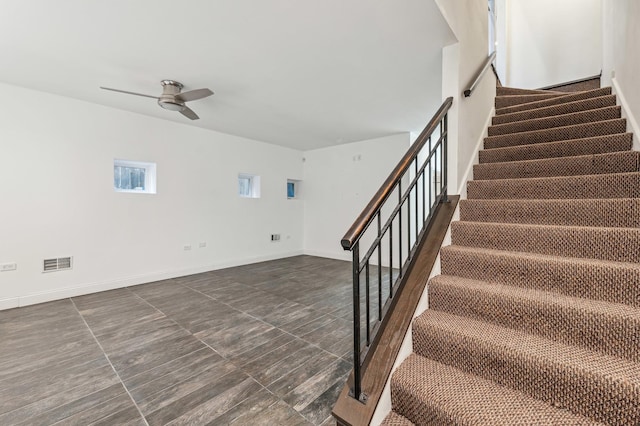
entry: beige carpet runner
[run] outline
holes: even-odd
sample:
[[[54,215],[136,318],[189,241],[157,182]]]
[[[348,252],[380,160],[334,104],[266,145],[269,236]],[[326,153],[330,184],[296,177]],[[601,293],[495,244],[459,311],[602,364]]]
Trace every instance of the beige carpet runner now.
[[[392,375],[392,411],[384,421],[384,425],[640,425],[640,153],[631,150],[633,140],[609,87],[570,94],[499,87],[495,114],[474,172],[474,180],[468,183],[468,199],[460,202],[460,221],[452,223],[452,245],[441,249],[442,274],[428,283],[430,309],[415,319],[412,326],[413,352]]]

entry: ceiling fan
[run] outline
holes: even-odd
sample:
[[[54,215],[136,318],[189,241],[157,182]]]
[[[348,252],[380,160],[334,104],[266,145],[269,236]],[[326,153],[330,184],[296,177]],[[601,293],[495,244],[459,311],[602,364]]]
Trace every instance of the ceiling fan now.
[[[163,92],[159,97],[155,96],[138,93],[105,87],[100,87],[101,89],[139,96],[147,97],[157,99],[158,104],[165,109],[179,112],[186,117],[192,120],[199,119],[198,115],[184,103],[204,98],[214,94],[210,89],[206,88],[193,90],[185,92],[181,92],[183,85],[179,82],[172,80],[162,80],[161,84],[163,88]]]

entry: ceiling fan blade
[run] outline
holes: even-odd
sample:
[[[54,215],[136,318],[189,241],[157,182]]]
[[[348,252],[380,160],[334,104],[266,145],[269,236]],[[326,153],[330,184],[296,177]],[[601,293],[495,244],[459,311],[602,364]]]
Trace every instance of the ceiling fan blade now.
[[[211,90],[207,88],[198,89],[185,92],[177,94],[175,97],[185,102],[187,102],[204,98],[210,96],[214,94]]]
[[[155,99],[159,99],[158,97],[144,94],[133,92],[116,89],[104,87],[101,86],[100,88],[105,90],[123,93],[133,95],[151,98]]]
[[[180,111],[181,114],[188,118],[192,120],[196,120],[199,119],[198,115],[192,110],[189,108],[185,106],[185,108]]]

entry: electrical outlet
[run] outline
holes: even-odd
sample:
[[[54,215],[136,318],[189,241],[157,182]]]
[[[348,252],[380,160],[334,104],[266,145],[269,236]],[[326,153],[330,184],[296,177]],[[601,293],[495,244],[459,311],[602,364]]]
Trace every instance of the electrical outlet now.
[[[279,242],[280,240],[280,234],[271,234],[271,241],[274,242]]]
[[[200,242],[199,244],[199,248],[203,248],[207,247],[207,242]]]
[[[17,263],[7,263],[5,264],[1,264],[0,267],[0,272],[13,271],[17,269]]]
[[[183,248],[184,251],[190,251],[192,248],[192,246],[188,244],[186,245],[184,245]]]

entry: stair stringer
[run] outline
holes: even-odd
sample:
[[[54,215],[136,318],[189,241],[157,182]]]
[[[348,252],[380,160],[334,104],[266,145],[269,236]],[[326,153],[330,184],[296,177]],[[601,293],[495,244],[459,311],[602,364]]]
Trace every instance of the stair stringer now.
[[[392,410],[391,395],[391,381],[394,372],[413,352],[413,343],[412,328],[410,325],[404,337],[397,357],[395,361],[391,372],[385,384],[384,388],[370,424],[379,426]],[[439,248],[447,246],[451,244],[451,224],[460,220],[460,204],[458,203],[448,227],[443,241]],[[413,320],[423,313],[428,309],[428,287],[425,287],[413,316]],[[441,268],[440,255],[439,253],[433,267],[427,279],[427,281],[441,273]]]

